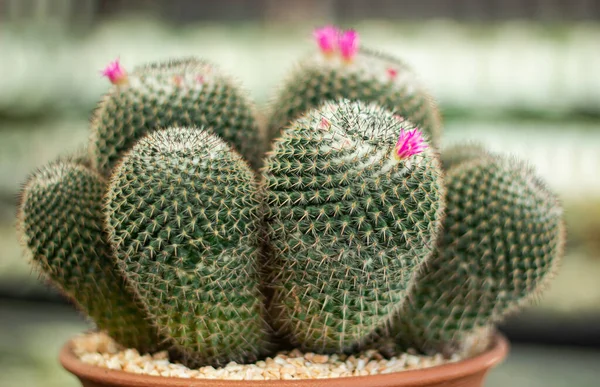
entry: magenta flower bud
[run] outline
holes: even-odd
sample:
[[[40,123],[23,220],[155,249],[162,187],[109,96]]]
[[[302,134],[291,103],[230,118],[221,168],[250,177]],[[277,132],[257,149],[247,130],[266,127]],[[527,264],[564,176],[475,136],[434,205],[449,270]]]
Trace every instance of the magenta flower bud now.
[[[428,147],[423,138],[423,136],[420,130],[415,128],[411,130],[406,131],[403,129],[401,129],[399,137],[397,143],[395,147],[394,156],[397,160],[404,160],[412,156],[420,153],[427,149]]]
[[[123,85],[128,83],[128,79],[127,74],[120,64],[118,58],[116,60],[108,64],[104,70],[102,71],[102,75],[107,77],[112,84],[119,85]]]
[[[348,30],[339,34],[338,43],[339,48],[342,58],[347,62],[351,62],[356,55],[358,51],[359,45],[359,35],[356,31],[352,30]]]
[[[333,53],[336,49],[338,36],[339,32],[337,28],[333,26],[329,25],[321,28],[318,28],[313,31],[313,35],[321,51],[325,54],[329,55]]]

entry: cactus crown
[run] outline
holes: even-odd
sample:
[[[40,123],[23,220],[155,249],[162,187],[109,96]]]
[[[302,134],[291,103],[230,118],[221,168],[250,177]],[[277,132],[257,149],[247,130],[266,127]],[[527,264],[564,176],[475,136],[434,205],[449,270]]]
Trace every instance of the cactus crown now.
[[[19,208],[19,232],[24,249],[42,273],[120,344],[143,351],[171,348],[171,354],[189,365],[221,365],[230,361],[250,362],[285,344],[316,352],[348,352],[391,340],[401,349],[413,348],[423,352],[458,351],[474,339],[484,343],[492,326],[512,311],[529,303],[549,281],[562,255],[565,237],[560,205],[535,174],[520,161],[489,153],[479,145],[460,144],[439,153],[440,124],[436,106],[402,62],[360,47],[358,32],[329,26],[313,32],[320,52],[307,59],[284,83],[269,118],[270,151],[266,153],[252,104],[238,85],[208,62],[190,58],[152,64],[128,71],[116,60],[102,72],[113,85],[93,115],[88,156],[63,157],[34,173],[23,187]]]

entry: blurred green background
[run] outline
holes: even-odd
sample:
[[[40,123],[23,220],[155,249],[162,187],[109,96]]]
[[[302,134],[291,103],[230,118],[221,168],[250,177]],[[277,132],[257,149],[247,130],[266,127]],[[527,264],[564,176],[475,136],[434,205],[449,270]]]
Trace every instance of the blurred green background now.
[[[0,386],[77,386],[76,380],[60,368],[56,359],[59,347],[72,335],[89,327],[56,293],[41,283],[23,258],[14,231],[15,204],[19,187],[29,172],[56,157],[86,144],[88,116],[109,84],[98,72],[104,65],[118,56],[126,68],[165,57],[194,55],[208,58],[242,80],[259,105],[265,107],[277,84],[303,53],[312,49],[310,34],[313,27],[329,22],[359,29],[363,44],[391,52],[411,64],[440,103],[445,117],[445,144],[478,139],[493,149],[526,158],[560,195],[567,213],[568,247],[560,273],[537,305],[502,326],[514,344],[508,360],[491,374],[487,386],[600,386],[600,167],[600,0],[459,0],[395,1],[373,0],[272,0],[172,1],[106,0],[0,0]]]

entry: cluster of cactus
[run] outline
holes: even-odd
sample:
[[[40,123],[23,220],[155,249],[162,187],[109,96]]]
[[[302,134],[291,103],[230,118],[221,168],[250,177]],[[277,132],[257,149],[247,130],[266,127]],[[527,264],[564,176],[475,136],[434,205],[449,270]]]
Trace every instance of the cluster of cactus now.
[[[115,61],[104,72],[113,85],[94,112],[87,155],[62,158],[35,172],[24,185],[19,206],[18,227],[24,249],[41,272],[102,329],[123,346],[146,352],[166,349],[187,365],[221,365],[231,361],[250,362],[287,346],[320,353],[350,352],[392,341],[398,350],[412,348],[425,353],[458,351],[475,337],[485,341],[494,324],[537,297],[557,268],[565,241],[560,205],[532,170],[517,159],[492,153],[473,143],[440,150],[441,122],[437,108],[408,67],[395,59],[358,46],[358,33],[327,27],[314,31],[318,49],[291,74],[277,94],[265,128],[260,128],[253,105],[240,86],[208,62],[191,58],[145,66],[128,73]]]

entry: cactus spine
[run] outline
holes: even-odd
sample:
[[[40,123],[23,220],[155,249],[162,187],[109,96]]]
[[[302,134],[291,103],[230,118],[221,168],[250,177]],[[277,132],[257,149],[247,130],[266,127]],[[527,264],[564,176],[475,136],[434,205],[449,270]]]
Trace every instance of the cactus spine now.
[[[22,190],[18,213],[18,232],[25,251],[40,271],[67,296],[74,301],[83,312],[94,320],[99,328],[105,331],[119,343],[127,347],[136,348],[143,353],[157,349],[161,340],[148,321],[133,294],[125,285],[124,279],[116,272],[116,265],[103,231],[102,198],[106,184],[100,176],[81,165],[62,161],[57,161],[39,170],[29,178]]]
[[[269,232],[274,258],[269,265],[274,275],[273,313],[276,317],[279,330],[288,334],[292,342],[307,350],[323,352],[347,351],[365,342],[375,329],[387,323],[397,308],[404,303],[418,267],[431,253],[440,223],[443,193],[440,168],[436,154],[430,149],[400,160],[393,155],[400,131],[412,129],[412,125],[380,107],[346,100],[338,103],[328,103],[293,122],[284,132],[267,159],[264,175],[268,210]]]
[[[219,138],[201,129],[171,128],[152,133],[140,140],[124,158],[112,177],[106,201],[109,234],[121,268],[147,308],[149,314],[162,334],[173,339],[187,364],[197,365],[252,361],[268,347],[266,328],[263,318],[263,298],[259,290],[258,266],[259,198],[253,174],[241,157]]]

